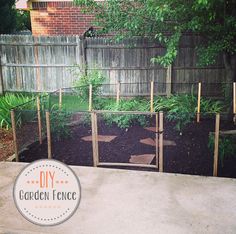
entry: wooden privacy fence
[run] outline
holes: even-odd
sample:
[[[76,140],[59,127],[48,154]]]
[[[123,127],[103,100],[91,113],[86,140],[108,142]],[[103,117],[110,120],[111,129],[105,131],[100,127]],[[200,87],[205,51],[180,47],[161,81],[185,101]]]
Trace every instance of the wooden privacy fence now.
[[[71,71],[77,64],[87,69],[87,72],[97,69],[103,72],[106,77],[106,83],[113,84],[118,82],[127,84],[120,86],[120,95],[127,94],[131,96],[142,95],[149,95],[150,91],[150,87],[143,84],[152,82],[162,84],[156,91],[160,94],[167,95],[174,93],[191,92],[191,85],[179,86],[178,84],[196,83],[200,82],[208,84],[221,83],[225,81],[225,72],[222,57],[218,56],[216,64],[209,67],[198,67],[195,47],[203,40],[199,35],[187,34],[182,36],[177,57],[173,64],[166,69],[157,64],[151,63],[151,58],[165,54],[165,48],[155,42],[145,38],[137,38],[116,42],[112,41],[108,38],[92,38],[82,39],[78,36],[41,36],[37,37],[26,35],[0,35],[0,94],[3,90],[8,91],[19,91],[34,92],[41,91],[46,92],[56,90],[63,87],[72,87],[74,83],[78,78]],[[104,86],[103,93],[117,95],[116,91],[112,89]],[[214,85],[208,91],[213,93],[215,89]],[[130,83],[136,83],[136,85],[129,86]]]

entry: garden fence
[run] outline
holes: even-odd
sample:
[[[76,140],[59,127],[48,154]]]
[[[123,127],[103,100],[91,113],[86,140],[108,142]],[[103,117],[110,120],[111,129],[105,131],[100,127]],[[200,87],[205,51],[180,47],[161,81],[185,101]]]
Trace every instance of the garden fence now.
[[[58,159],[70,164],[94,166],[101,166],[142,167],[156,169],[160,171],[190,173],[188,166],[197,170],[191,173],[210,175],[209,170],[217,175],[220,151],[219,142],[236,130],[232,120],[229,127],[225,122],[226,114],[221,113],[222,129],[219,125],[219,114],[201,112],[201,97],[207,98],[207,86],[200,83],[193,83],[189,94],[196,96],[196,106],[194,114],[196,118],[191,120],[189,127],[184,134],[185,138],[180,137],[179,132],[175,131],[176,125],[176,117],[173,121],[168,117],[169,113],[164,111],[164,117],[154,112],[153,105],[157,89],[162,85],[152,82],[147,84],[149,93],[147,103],[150,107],[150,111],[122,111],[100,110],[93,95],[95,86],[74,87],[57,90],[49,94],[39,95],[31,101],[19,106],[12,110],[12,123],[15,147],[15,156],[17,161],[31,161],[35,159],[33,155]],[[117,83],[110,87],[116,94],[114,101],[118,104],[123,98],[120,91],[122,84]],[[224,101],[224,86],[215,84],[216,99]],[[104,98],[103,85],[98,87],[99,100]],[[182,160],[175,156],[177,149],[181,154]],[[201,162],[205,158],[209,159],[203,168]],[[149,159],[148,164],[142,163],[143,158]],[[116,129],[120,122],[124,130]],[[234,86],[234,102],[233,108],[235,108],[235,83]],[[124,126],[124,122],[130,122],[128,126]],[[124,159],[118,151],[123,152]],[[220,99],[218,93],[222,93],[222,97]],[[128,129],[131,124],[134,128]],[[116,145],[121,145],[117,150]],[[194,155],[194,159],[188,155]],[[182,168],[180,164],[185,162]],[[175,166],[180,168],[176,170]]]

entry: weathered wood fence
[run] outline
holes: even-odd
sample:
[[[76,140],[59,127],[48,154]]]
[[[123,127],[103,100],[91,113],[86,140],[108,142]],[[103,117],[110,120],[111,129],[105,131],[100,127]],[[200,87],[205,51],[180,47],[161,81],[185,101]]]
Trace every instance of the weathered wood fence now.
[[[208,67],[197,67],[197,54],[195,48],[201,42],[201,37],[196,35],[186,34],[182,38],[179,48],[178,56],[173,64],[168,69],[164,68],[157,64],[152,64],[150,60],[153,57],[161,55],[165,52],[165,48],[158,44],[145,38],[137,38],[130,40],[125,40],[118,43],[106,38],[94,38],[82,39],[77,36],[57,36],[53,37],[43,36],[37,37],[22,35],[0,35],[0,90],[11,91],[29,91],[33,92],[38,91],[52,91],[64,87],[71,87],[77,78],[70,70],[77,65],[86,64],[88,70],[96,68],[100,70],[106,75],[107,79],[105,83],[112,84],[121,83],[120,94],[129,96],[142,95],[149,95],[150,91],[150,81],[154,81],[154,92],[162,94],[189,92],[194,86],[190,84],[201,82],[209,86],[207,92],[215,94],[216,90],[216,83],[220,84],[225,81],[225,72],[222,59],[220,55],[215,65]],[[116,90],[114,86],[110,85],[104,85],[103,90],[104,94],[111,95],[116,95]],[[197,87],[193,89],[197,92]]]

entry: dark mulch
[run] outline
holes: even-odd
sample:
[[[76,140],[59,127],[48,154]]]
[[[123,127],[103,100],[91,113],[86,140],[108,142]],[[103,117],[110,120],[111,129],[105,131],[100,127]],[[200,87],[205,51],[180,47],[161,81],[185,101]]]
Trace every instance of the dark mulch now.
[[[206,119],[199,123],[192,123],[188,125],[181,136],[177,131],[174,130],[174,123],[166,121],[164,123],[164,139],[174,141],[177,146],[164,146],[164,172],[210,176],[212,175],[213,167],[213,154],[208,147],[208,140],[209,132],[213,132],[215,121],[212,119]],[[127,129],[121,129],[116,126],[107,126],[104,122],[100,122],[98,127],[100,135],[116,135],[117,137],[112,142],[108,143],[99,142],[99,149],[100,161],[105,162],[129,162],[130,155],[155,154],[155,147],[142,144],[138,141],[145,138],[154,138],[155,137],[153,132],[146,130],[140,126],[134,126]],[[91,135],[91,127],[81,125],[72,127],[72,133],[70,138],[59,141],[54,140],[52,149],[53,153],[53,158],[57,159],[71,165],[91,166],[93,165],[92,156],[92,142],[86,142],[80,139],[85,136]],[[42,158],[47,158],[47,145],[45,140],[41,146],[36,142],[27,150],[20,154],[21,161],[30,162]],[[219,166],[219,176],[236,178],[236,157],[227,159],[224,162],[224,167]],[[224,121],[221,121],[221,130],[231,129],[235,129],[235,126]],[[148,170],[146,169],[135,168],[138,170]],[[155,164],[154,159],[152,163]]]

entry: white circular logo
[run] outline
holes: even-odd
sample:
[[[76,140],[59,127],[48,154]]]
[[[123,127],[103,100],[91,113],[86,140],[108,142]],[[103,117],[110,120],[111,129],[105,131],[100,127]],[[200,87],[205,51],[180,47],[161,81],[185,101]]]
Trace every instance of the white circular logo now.
[[[29,221],[35,224],[49,226],[58,224],[64,222],[72,216],[78,207],[80,201],[81,193],[80,183],[75,173],[66,165],[56,160],[42,159],[34,162],[25,167],[18,176],[15,182],[13,192],[14,200],[17,208],[22,215]]]

